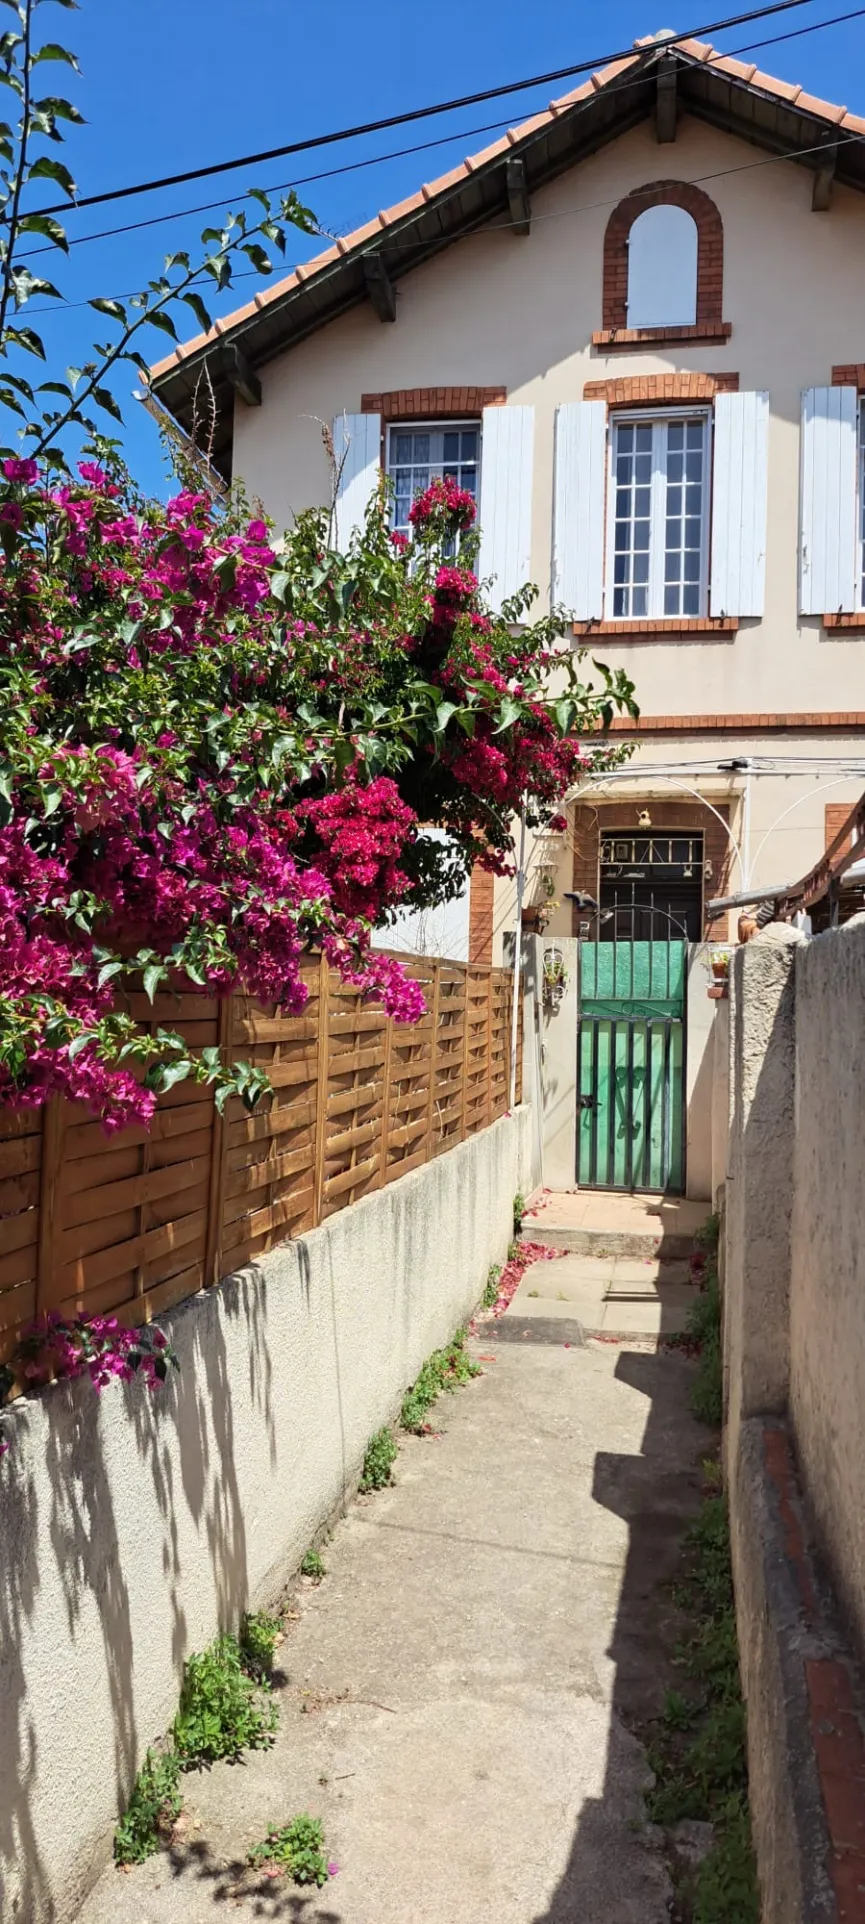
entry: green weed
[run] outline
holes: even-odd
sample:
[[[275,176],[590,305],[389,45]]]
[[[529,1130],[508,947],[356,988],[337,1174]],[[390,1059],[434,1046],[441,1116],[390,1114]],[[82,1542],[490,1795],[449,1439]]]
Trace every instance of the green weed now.
[[[267,1685],[248,1674],[238,1639],[223,1633],[205,1651],[189,1658],[185,1666],[179,1708],[173,1726],[174,1747],[183,1769],[201,1768],[224,1758],[236,1759],[244,1750],[269,1747],[278,1715]]]
[[[427,1414],[442,1391],[453,1392],[455,1388],[481,1373],[480,1365],[468,1356],[465,1350],[466,1329],[460,1328],[446,1349],[435,1352],[427,1359],[415,1383],[405,1394],[401,1408],[400,1421],[402,1429],[418,1434],[424,1434]]]
[[[482,1307],[486,1309],[493,1308],[497,1300],[501,1273],[501,1266],[493,1263],[489,1270],[482,1297]]]
[[[397,1444],[389,1427],[382,1427],[369,1441],[365,1454],[359,1486],[360,1491],[364,1493],[385,1487],[391,1480],[391,1469],[397,1455]]]
[[[522,1193],[518,1191],[513,1198],[513,1226],[515,1235],[519,1235],[522,1225],[522,1221],[525,1211],[525,1199]]]
[[[665,1723],[672,1729],[687,1730],[692,1726],[695,1718],[695,1709],[693,1704],[679,1692],[672,1690],[667,1690],[663,1715]]]
[[[160,1848],[166,1834],[181,1813],[182,1801],[178,1786],[180,1764],[174,1753],[158,1755],[149,1749],[137,1775],[126,1812],[117,1825],[114,1838],[114,1858],[119,1865],[129,1865],[143,1862]]]
[[[657,1782],[648,1800],[648,1813],[653,1822],[668,1826],[686,1818],[709,1822],[714,1826],[714,1845],[694,1876],[679,1891],[680,1912],[694,1924],[759,1924],[760,1909],[747,1800],[746,1714],[741,1695],[727,1507],[722,1495],[708,1496],[685,1543],[683,1571],[675,1600],[688,1613],[689,1630],[677,1658],[690,1684],[690,1696],[669,1690],[663,1715],[653,1734],[649,1760]]]
[[[259,1680],[269,1678],[272,1671],[275,1646],[282,1627],[280,1619],[263,1612],[245,1613],[242,1619],[239,1641],[243,1666],[251,1676]]]
[[[305,1554],[300,1566],[300,1572],[302,1576],[311,1578],[319,1582],[326,1576],[326,1569],[320,1554],[316,1549],[310,1547]]]
[[[327,1883],[329,1875],[328,1865],[324,1853],[323,1828],[321,1822],[304,1814],[296,1817],[285,1827],[270,1829],[265,1840],[250,1851],[248,1860],[252,1864],[273,1863],[285,1871],[296,1884],[322,1886]]]

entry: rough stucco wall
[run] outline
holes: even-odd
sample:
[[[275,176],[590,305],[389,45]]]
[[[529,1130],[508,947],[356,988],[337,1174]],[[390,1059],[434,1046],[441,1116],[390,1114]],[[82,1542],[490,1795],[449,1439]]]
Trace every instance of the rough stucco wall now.
[[[741,1421],[754,1415],[785,1412],[789,1377],[789,1295],[793,1166],[795,1015],[794,958],[803,938],[785,925],[773,925],[734,953],[731,963],[731,1136],[725,1196],[724,1353],[727,1394],[725,1448],[729,1477],[734,1477]]]
[[[865,1527],[862,1497],[862,1427],[865,1404],[865,1246],[862,1229],[862,1150],[865,1073],[865,925],[859,916],[844,928],[816,939],[798,952],[796,966],[796,1142],[790,1309],[790,1413],[802,1478],[839,1596],[856,1631],[860,1648],[865,1647]]]
[[[356,1478],[368,1438],[394,1411],[427,1354],[446,1340],[476,1304],[491,1260],[502,1259],[512,1228],[512,1195],[530,1186],[531,1116],[525,1107],[464,1144],[183,1306],[166,1320],[181,1359],[181,1374],[153,1400],[135,1385],[96,1397],[87,1385],[60,1386],[15,1406],[3,1431],[11,1446],[0,1467],[0,1535],[4,1552],[0,1591],[0,1916],[5,1924],[63,1924],[110,1851],[111,1830],[148,1743],[172,1721],[184,1657],[224,1627],[235,1628],[247,1603],[269,1603]]]

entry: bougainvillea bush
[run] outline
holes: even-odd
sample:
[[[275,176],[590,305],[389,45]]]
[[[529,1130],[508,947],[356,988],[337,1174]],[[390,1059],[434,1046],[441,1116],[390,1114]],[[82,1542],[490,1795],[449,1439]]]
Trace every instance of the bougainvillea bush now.
[[[300,955],[311,945],[401,1022],[418,1017],[421,991],[393,959],[370,948],[370,932],[398,903],[430,904],[456,891],[476,858],[502,873],[512,860],[511,819],[525,794],[531,821],[548,822],[585,766],[598,760],[575,740],[632,700],[629,683],[602,670],[596,692],[583,685],[560,619],[525,625],[528,594],[493,617],[472,571],[474,503],[450,483],[437,483],[414,505],[410,543],[389,536],[384,496],[343,556],[330,548],[328,512],[305,514],[281,542],[262,518],[187,489],[166,505],[141,500],[110,453],[61,479],[31,458],[5,458],[0,500],[0,1105],[40,1104],[56,1092],[86,1103],[108,1129],[149,1120],[159,1091],[187,1075],[215,1082],[219,1103],[235,1090],[251,1105],[261,1088],[260,1072],[207,1050],[197,1059],[170,1029],[147,1033],[123,1010],[122,991],[133,977],[152,997],[161,985],[225,994],[235,987],[293,1013],[305,1004]],[[444,848],[417,832],[432,822],[452,831]]]

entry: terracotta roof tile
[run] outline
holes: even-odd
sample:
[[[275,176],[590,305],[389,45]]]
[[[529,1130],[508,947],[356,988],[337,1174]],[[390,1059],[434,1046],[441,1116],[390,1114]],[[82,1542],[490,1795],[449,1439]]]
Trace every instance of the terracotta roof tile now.
[[[536,131],[553,122],[574,105],[594,95],[636,64],[647,47],[664,45],[649,34],[634,41],[635,52],[610,63],[586,81],[510,131],[504,137],[452,169],[350,233],[255,297],[255,301],[218,320],[209,334],[199,334],[150,368],[151,381],[161,376],[265,306],[283,298],[330,265],[424,207]],[[830,123],[865,133],[865,119],[763,73],[756,68],[719,53],[709,44],[692,39],[677,42],[678,50],[688,58],[709,64],[716,70]]]

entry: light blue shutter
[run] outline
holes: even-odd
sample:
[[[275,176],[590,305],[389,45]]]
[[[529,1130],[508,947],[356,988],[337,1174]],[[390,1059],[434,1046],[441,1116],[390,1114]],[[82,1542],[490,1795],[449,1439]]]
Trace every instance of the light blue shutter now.
[[[807,389],[802,397],[801,464],[800,611],[807,614],[853,612],[856,606],[856,554],[858,394],[854,387],[828,387]]]
[[[531,578],[531,523],[533,467],[534,415],[533,407],[502,405],[483,410],[481,460],[479,573],[482,579],[493,577],[491,601],[496,610]]]
[[[767,523],[767,481],[769,398],[766,392],[721,393],[715,399],[712,505],[711,613],[715,616],[763,616],[765,600],[765,562]]]
[[[554,602],[567,608],[576,620],[591,620],[603,617],[607,430],[607,406],[602,399],[560,405],[556,410],[552,590]]]
[[[352,532],[362,528],[369,502],[379,483],[381,471],[381,416],[377,414],[342,414],[333,421],[334,452],[339,476],[335,512],[334,546],[343,551],[348,547]]]

